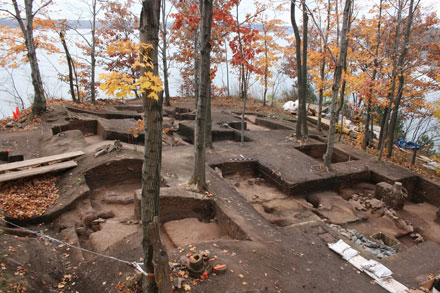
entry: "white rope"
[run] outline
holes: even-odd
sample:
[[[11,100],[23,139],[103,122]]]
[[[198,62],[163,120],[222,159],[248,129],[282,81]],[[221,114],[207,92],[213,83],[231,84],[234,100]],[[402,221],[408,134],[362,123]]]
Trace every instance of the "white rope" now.
[[[132,262],[120,259],[116,257],[105,255],[97,252],[82,248],[57,239],[46,235],[39,232],[34,231],[18,225],[14,223],[8,221],[0,217],[0,220],[9,225],[13,226],[29,233],[56,243],[62,244],[72,248],[78,249],[84,252],[85,252],[98,256],[110,259],[119,262],[124,263],[134,268],[138,271],[144,275],[148,277],[154,277],[154,274],[146,272],[141,267],[142,263],[136,262]]]

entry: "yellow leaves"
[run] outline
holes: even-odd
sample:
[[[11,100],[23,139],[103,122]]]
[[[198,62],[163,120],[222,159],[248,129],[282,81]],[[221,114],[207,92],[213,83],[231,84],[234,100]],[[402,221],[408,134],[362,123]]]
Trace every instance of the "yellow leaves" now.
[[[117,72],[112,72],[107,74],[101,74],[99,79],[104,81],[100,86],[101,90],[102,90],[109,95],[114,96],[118,98],[122,98],[124,97],[131,96],[135,93],[132,91],[136,89],[133,83],[133,79],[127,75],[123,73]]]
[[[162,83],[160,77],[148,71],[142,76],[139,79],[134,85],[138,88],[141,93],[146,93],[148,98],[151,98],[157,100],[158,98],[158,93],[163,90],[162,89]]]
[[[162,91],[162,83],[160,77],[152,73],[153,65],[148,54],[153,48],[150,44],[142,43],[135,44],[135,43],[129,40],[122,40],[108,46],[106,53],[110,54],[137,54],[142,57],[142,62],[138,60],[132,64],[132,69],[144,68],[145,72],[136,80],[131,76],[122,72],[113,72],[100,75],[101,84],[100,87],[106,94],[119,98],[123,98],[129,96],[133,96],[135,92],[139,94],[146,94],[146,97],[157,100],[158,98],[158,93]]]

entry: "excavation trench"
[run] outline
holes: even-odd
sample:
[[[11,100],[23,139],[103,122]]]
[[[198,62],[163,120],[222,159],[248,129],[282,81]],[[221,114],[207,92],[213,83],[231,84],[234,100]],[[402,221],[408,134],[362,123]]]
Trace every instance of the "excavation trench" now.
[[[299,186],[313,185],[311,188],[298,188],[294,189],[278,175],[272,172],[268,172],[268,168],[255,161],[232,161],[210,166],[228,182],[268,221],[279,226],[288,226],[321,219],[330,224],[341,225],[348,229],[354,229],[365,236],[370,240],[380,244],[389,245],[400,250],[405,250],[417,244],[420,240],[414,233],[419,233],[426,240],[431,240],[440,243],[440,225],[435,221],[437,208],[428,202],[418,203],[407,199],[402,210],[395,211],[382,200],[376,198],[377,183],[384,182],[385,178],[373,172],[364,171],[358,174],[353,174],[308,182],[302,182]],[[410,180],[404,182],[404,186],[408,186],[409,198],[416,192]],[[338,155],[337,160],[340,161],[342,155]]]
[[[63,223],[74,223],[74,229],[81,247],[102,253],[118,245],[133,235],[142,235],[142,228],[140,220],[141,177],[143,161],[138,159],[121,159],[123,160],[112,161],[89,170],[85,174],[86,182],[90,189],[89,195],[76,204],[76,209],[67,213],[60,218]],[[214,200],[195,198],[191,195],[180,195],[178,191],[171,191],[163,178],[161,188],[167,190],[166,195],[160,197],[160,206],[161,236],[167,249],[171,250],[186,245],[223,239],[249,240],[249,238],[237,224],[228,217],[226,213],[219,208]],[[84,254],[85,259],[93,257],[93,255]],[[70,229],[65,229],[67,234]],[[74,235],[69,237],[75,239]]]

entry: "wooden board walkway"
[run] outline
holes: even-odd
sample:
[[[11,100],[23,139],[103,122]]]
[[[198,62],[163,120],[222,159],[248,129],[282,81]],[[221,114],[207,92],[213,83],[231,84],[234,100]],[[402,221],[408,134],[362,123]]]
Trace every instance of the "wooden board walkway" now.
[[[48,163],[54,161],[70,159],[76,157],[80,156],[84,154],[84,152],[80,151],[74,151],[76,152],[72,152],[66,153],[50,156],[33,159],[22,161],[11,163],[0,165],[0,172],[9,171],[14,170],[19,168],[28,167],[35,165]]]
[[[39,175],[62,170],[74,167],[78,166],[77,165],[77,163],[71,160],[69,161],[68,161],[51,165],[25,170],[20,171],[16,171],[0,175],[0,182],[4,182],[14,180],[20,179],[37,175]]]

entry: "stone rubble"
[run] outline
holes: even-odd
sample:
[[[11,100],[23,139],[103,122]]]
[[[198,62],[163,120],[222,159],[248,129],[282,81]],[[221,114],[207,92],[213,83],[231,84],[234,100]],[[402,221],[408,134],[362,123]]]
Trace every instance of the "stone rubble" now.
[[[338,225],[330,224],[329,226],[335,231],[347,238],[356,244],[360,246],[366,251],[372,254],[379,259],[382,259],[386,257],[391,256],[397,253],[397,250],[384,244],[378,243],[369,239],[364,235],[360,233],[353,229],[346,229]]]

